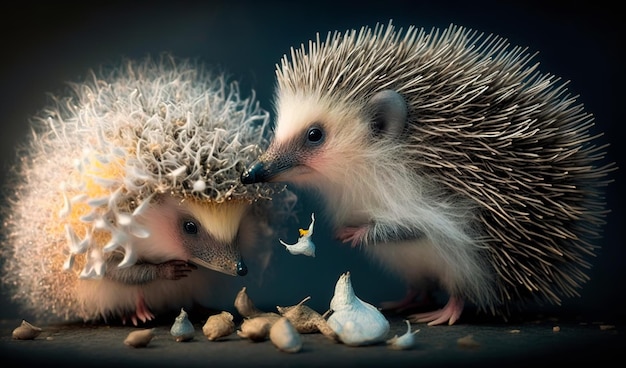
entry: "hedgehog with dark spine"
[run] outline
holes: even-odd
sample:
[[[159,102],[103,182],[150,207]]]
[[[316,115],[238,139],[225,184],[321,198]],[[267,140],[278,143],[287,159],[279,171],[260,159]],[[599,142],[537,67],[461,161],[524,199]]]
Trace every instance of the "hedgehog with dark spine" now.
[[[2,280],[24,311],[43,321],[66,320],[130,319],[134,324],[154,318],[155,313],[177,310],[211,302],[210,290],[216,286],[213,280],[221,274],[246,275],[247,267],[242,258],[259,256],[259,267],[268,261],[273,212],[288,211],[294,199],[290,193],[274,185],[243,186],[238,180],[243,169],[257,157],[268,143],[266,131],[269,115],[252,96],[241,98],[238,83],[229,81],[225,74],[211,72],[199,63],[164,55],[159,58],[124,62],[107,71],[93,72],[83,82],[71,84],[68,95],[52,96],[51,104],[32,120],[32,136],[18,147],[19,162],[15,165],[5,189],[12,203],[3,210]]]
[[[557,76],[541,73],[525,48],[510,47],[506,39],[453,25],[430,33],[414,27],[398,31],[390,24],[328,35],[325,41],[318,39],[293,50],[277,67],[276,122],[274,136],[267,151],[241,176],[244,184],[284,181],[315,189],[325,197],[339,240],[363,247],[366,253],[406,281],[410,291],[404,301],[386,307],[404,309],[427,283],[435,281],[450,295],[447,305],[438,311],[410,315],[411,321],[455,324],[468,300],[482,310],[507,317],[513,304],[521,308],[530,301],[560,304],[563,297],[573,297],[587,279],[588,258],[595,255],[607,212],[602,194],[615,163],[602,163],[607,148],[591,130],[595,122]]]

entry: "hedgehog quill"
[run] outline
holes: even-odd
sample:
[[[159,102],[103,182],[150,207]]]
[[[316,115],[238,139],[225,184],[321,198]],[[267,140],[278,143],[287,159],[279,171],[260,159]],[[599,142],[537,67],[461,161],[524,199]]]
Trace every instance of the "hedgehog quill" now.
[[[386,309],[404,311],[434,282],[450,296],[446,305],[436,311],[409,315],[409,321],[435,325],[456,323],[469,301],[480,310],[507,318],[514,307],[520,309],[532,302],[560,304],[563,297],[575,297],[588,278],[585,272],[596,252],[607,212],[603,192],[616,166],[604,158],[608,145],[600,142],[601,134],[591,134],[594,119],[558,77],[541,72],[526,48],[510,46],[506,39],[455,25],[429,32],[413,26],[397,31],[391,21],[387,24],[341,32],[330,32],[325,40],[318,38],[284,56],[277,67],[276,120],[271,146],[242,174],[242,183],[284,182],[315,189],[324,196],[339,240],[361,248],[374,260],[406,281],[409,290],[404,300],[383,304]]]
[[[195,303],[202,304],[216,274],[247,275],[245,255],[265,255],[263,239],[272,234],[270,211],[288,209],[290,194],[275,185],[242,186],[238,179],[243,169],[259,155],[268,142],[266,131],[269,115],[252,96],[241,97],[237,83],[229,81],[225,74],[213,73],[200,64],[168,55],[137,61],[127,60],[111,68],[92,71],[84,81],[70,84],[68,94],[52,96],[51,103],[32,119],[32,134],[18,149],[19,162],[13,167],[12,180],[5,189],[13,200],[3,211],[4,231],[2,280],[24,311],[43,321],[106,320],[116,318],[135,323],[153,319],[156,313],[189,308]]]

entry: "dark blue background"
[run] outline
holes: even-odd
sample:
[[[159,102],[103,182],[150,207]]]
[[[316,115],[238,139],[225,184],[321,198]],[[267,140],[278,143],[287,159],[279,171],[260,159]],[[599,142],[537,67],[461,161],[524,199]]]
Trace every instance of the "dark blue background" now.
[[[244,95],[253,87],[265,109],[271,109],[275,65],[290,48],[332,30],[343,30],[394,20],[395,26],[445,27],[452,23],[503,36],[515,44],[537,51],[541,69],[571,81],[569,88],[573,94],[579,94],[587,109],[595,115],[598,131],[604,131],[606,140],[612,144],[608,159],[620,162],[624,150],[618,126],[622,121],[625,100],[622,21],[616,8],[597,2],[576,5],[572,2],[546,4],[542,2],[450,1],[264,1],[252,2],[230,0],[199,2],[91,2],[90,6],[71,2],[38,3],[25,1],[3,8],[0,17],[2,55],[0,59],[0,119],[1,123],[0,152],[2,180],[8,163],[13,160],[14,142],[27,134],[27,118],[45,105],[46,93],[63,90],[65,81],[80,80],[87,70],[103,63],[116,62],[122,57],[138,57],[168,51],[180,57],[198,58],[207,64],[221,67],[240,80]],[[293,305],[307,295],[313,296],[308,305],[319,310],[326,310],[338,275],[347,270],[351,270],[355,290],[362,299],[374,302],[402,297],[404,289],[402,285],[346,246],[333,241],[320,211],[314,239],[317,245],[317,258],[291,256],[277,243],[277,252],[263,288],[251,290],[253,299],[262,307],[272,309],[277,305]],[[615,175],[616,181],[610,188],[607,198],[611,210],[602,247],[590,273],[591,281],[581,290],[582,298],[565,301],[566,310],[581,311],[598,320],[624,317],[626,308],[624,293],[624,242],[619,234],[623,221],[622,170]],[[308,226],[311,211],[322,210],[316,202],[304,200],[305,210],[292,228]],[[1,316],[16,315],[15,308],[3,295]]]

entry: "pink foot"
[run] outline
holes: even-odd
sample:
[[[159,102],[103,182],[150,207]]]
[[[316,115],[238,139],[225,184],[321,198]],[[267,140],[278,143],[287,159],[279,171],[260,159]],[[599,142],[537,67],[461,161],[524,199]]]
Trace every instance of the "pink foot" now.
[[[460,318],[464,305],[464,301],[460,298],[452,296],[449,299],[448,303],[441,309],[435,311],[410,315],[406,318],[411,322],[418,323],[428,322],[429,326],[439,325],[447,322],[449,326],[452,325]]]
[[[155,318],[153,314],[146,305],[144,300],[143,293],[140,293],[137,299],[135,313],[130,316],[131,322],[132,320],[133,325],[138,326],[138,320],[140,320],[144,323]],[[123,317],[122,320],[123,324],[126,324],[126,317]]]
[[[381,310],[384,311],[399,313],[405,310],[414,308],[423,307],[432,303],[432,299],[430,294],[422,290],[418,290],[413,288],[409,288],[404,298],[400,300],[394,301],[388,301],[380,303]]]
[[[351,242],[351,247],[353,248],[362,243],[365,238],[369,228],[368,226],[353,227],[349,226],[340,229],[337,233],[337,239],[345,243]]]

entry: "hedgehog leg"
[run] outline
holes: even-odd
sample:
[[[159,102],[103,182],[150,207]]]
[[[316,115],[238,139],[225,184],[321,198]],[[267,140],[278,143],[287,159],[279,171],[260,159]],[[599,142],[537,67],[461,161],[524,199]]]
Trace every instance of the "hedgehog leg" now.
[[[351,242],[351,247],[353,248],[360,244],[365,240],[369,230],[369,226],[352,227],[348,226],[349,227],[344,227],[339,230],[336,235],[337,239],[344,243]]]
[[[345,243],[350,242],[353,248],[360,244],[366,245],[371,244],[383,244],[393,242],[409,240],[421,239],[425,237],[424,231],[416,227],[400,227],[393,224],[389,224],[377,222],[372,223],[359,226],[347,226],[338,230],[336,234],[337,239]]]
[[[430,292],[422,289],[418,289],[413,287],[409,287],[405,296],[403,299],[394,301],[387,301],[380,303],[380,307],[383,312],[392,312],[399,313],[408,309],[411,309],[421,307],[432,304],[434,300]]]
[[[464,305],[464,301],[462,298],[451,296],[449,299],[447,304],[441,309],[435,311],[410,315],[406,318],[411,322],[418,323],[428,322],[429,326],[439,325],[448,322],[448,326],[454,324],[459,318],[462,312]]]
[[[138,262],[131,266],[121,268],[117,266],[119,258],[112,258],[109,260],[110,268],[107,263],[105,275],[108,279],[131,285],[143,284],[161,279],[172,280],[178,280],[182,278],[187,277],[190,272],[197,269],[197,266],[186,261],[180,260],[171,260],[160,264],[144,263]]]

